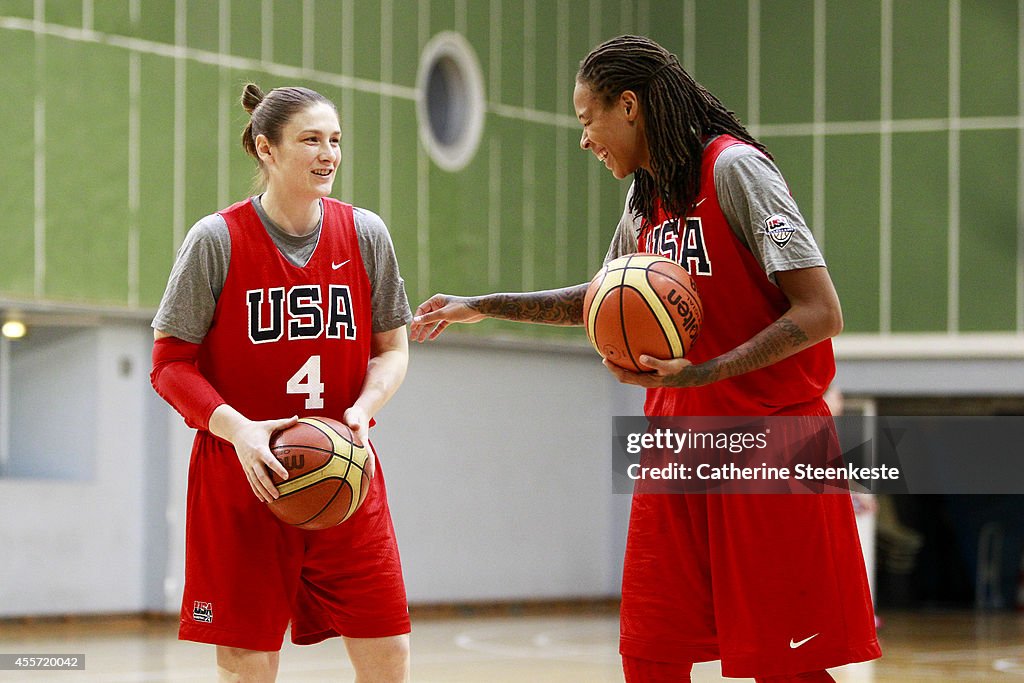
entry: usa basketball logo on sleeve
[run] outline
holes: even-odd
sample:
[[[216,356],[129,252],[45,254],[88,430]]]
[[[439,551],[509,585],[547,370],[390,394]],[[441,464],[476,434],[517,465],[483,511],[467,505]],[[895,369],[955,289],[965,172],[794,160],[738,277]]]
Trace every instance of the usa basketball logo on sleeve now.
[[[764,220],[765,229],[764,231],[768,236],[780,249],[787,245],[796,229],[791,227],[786,216],[781,214],[774,214]]]

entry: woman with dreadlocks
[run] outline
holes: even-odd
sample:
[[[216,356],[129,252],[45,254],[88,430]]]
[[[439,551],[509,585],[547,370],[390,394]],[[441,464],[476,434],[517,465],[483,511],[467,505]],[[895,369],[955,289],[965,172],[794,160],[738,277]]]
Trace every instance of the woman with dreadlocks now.
[[[638,251],[665,255],[683,264],[696,279],[705,310],[704,326],[686,359],[639,358],[652,372],[631,373],[604,362],[619,381],[647,387],[647,416],[796,416],[822,424],[830,415],[822,397],[836,370],[830,339],[842,329],[841,307],[823,259],[772,158],[723,104],[687,74],[674,55],[646,37],[622,36],[599,45],[580,64],[573,96],[576,114],[584,127],[580,147],[593,153],[617,178],[634,177],[607,259]],[[724,675],[777,683],[833,681],[825,669],[880,656],[869,593],[849,495],[662,495],[634,491],[623,574],[620,647],[627,682],[688,681],[692,663],[720,659]],[[488,317],[546,324],[581,325],[585,284],[549,291],[465,297],[436,294],[417,308],[410,334],[415,341],[434,339],[452,322],[475,322]]]

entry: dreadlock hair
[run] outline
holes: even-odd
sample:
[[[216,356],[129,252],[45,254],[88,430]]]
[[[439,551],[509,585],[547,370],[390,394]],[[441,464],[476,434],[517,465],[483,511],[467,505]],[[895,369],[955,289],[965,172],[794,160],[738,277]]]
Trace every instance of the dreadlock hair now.
[[[640,102],[653,175],[644,169],[634,171],[634,188],[629,208],[649,221],[654,221],[656,200],[660,199],[664,210],[673,215],[684,216],[696,200],[700,190],[701,164],[704,143],[709,136],[728,134],[752,145],[767,155],[766,149],[745,128],[736,116],[683,69],[676,56],[646,37],[623,35],[604,42],[589,53],[581,63],[575,80],[589,88],[609,107],[626,89],[635,92]]]

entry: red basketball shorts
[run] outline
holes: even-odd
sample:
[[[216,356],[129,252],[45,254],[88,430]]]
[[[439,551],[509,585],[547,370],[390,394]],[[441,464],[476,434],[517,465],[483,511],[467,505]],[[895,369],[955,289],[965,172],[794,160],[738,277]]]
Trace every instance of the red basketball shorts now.
[[[358,511],[342,525],[322,530],[302,530],[279,521],[251,490],[232,446],[201,433],[194,448],[190,467],[187,506],[185,583],[178,638],[252,650],[278,651],[290,622],[292,642],[308,645],[338,635],[355,638],[386,637],[410,632],[410,622],[398,549],[386,496],[385,480],[379,463],[366,499]]]
[[[622,655],[655,661],[687,663],[720,659],[725,677],[779,676],[824,669],[880,657],[872,604],[850,496],[846,493],[790,494],[634,493],[624,566],[620,648]]]

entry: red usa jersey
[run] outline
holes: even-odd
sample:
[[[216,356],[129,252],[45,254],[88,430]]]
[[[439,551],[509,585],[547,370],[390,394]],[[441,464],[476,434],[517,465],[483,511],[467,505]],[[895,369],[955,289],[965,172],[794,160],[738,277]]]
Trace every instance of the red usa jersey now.
[[[705,149],[702,161],[701,191],[692,210],[682,219],[667,215],[659,205],[656,224],[645,222],[638,238],[640,252],[664,255],[680,263],[694,276],[703,305],[704,316],[703,328],[686,358],[697,364],[712,359],[744,343],[778,319],[789,307],[788,298],[770,281],[754,256],[731,229],[720,207],[714,180],[715,161],[724,149],[743,142],[724,134],[712,141]],[[645,414],[662,416],[713,415],[761,416],[790,411],[796,407],[821,397],[836,372],[831,340],[825,340],[773,365],[701,387],[648,389]]]
[[[220,211],[228,226],[231,243],[230,265],[210,328],[200,347],[199,369],[227,402],[252,421],[318,414],[341,419],[343,412],[352,405],[361,390],[369,358],[371,334],[371,289],[358,246],[351,206],[326,197],[323,201],[324,214],[318,243],[305,267],[297,267],[287,260],[273,243],[249,199]]]

